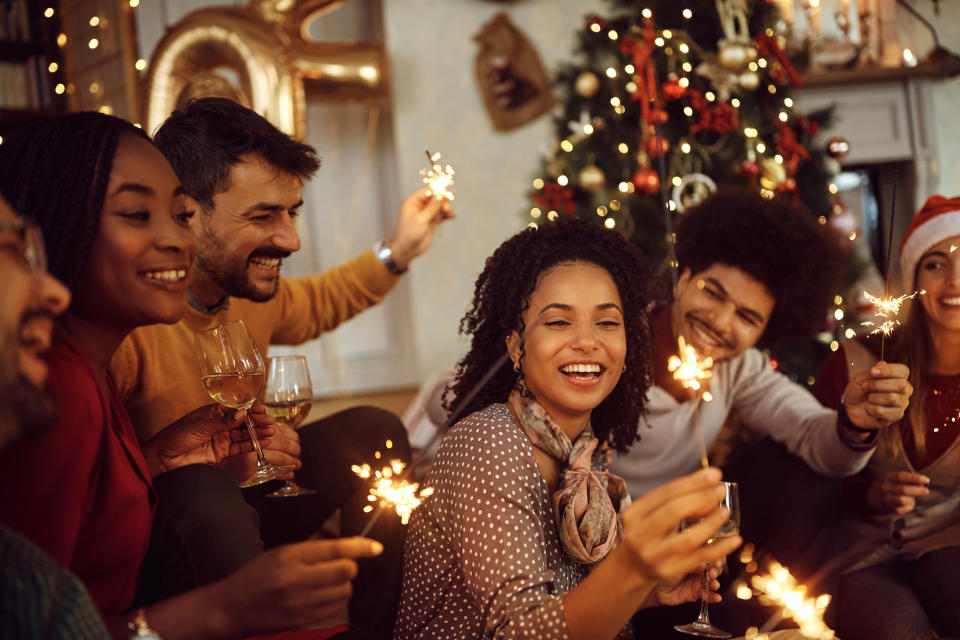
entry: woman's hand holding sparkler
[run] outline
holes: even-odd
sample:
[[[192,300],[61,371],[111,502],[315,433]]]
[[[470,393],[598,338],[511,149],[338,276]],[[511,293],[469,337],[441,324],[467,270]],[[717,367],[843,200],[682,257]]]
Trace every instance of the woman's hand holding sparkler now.
[[[843,403],[848,418],[853,425],[861,429],[877,430],[901,420],[907,407],[913,388],[908,379],[909,369],[906,365],[895,363],[888,363],[881,360],[867,371],[855,377],[846,387],[843,397]]]

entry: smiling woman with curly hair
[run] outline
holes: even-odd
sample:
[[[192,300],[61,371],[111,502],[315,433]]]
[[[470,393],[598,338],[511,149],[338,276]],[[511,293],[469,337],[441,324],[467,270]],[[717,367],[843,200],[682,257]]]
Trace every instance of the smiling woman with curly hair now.
[[[396,638],[599,638],[630,637],[626,624],[637,607],[695,600],[700,594],[703,567],[733,550],[739,543],[737,537],[706,546],[705,541],[730,514],[717,506],[723,491],[718,470],[710,469],[679,479],[631,503],[622,479],[605,471],[605,449],[626,450],[633,440],[651,378],[648,297],[649,272],[640,251],[616,233],[587,222],[567,221],[524,231],[507,240],[491,255],[477,282],[473,304],[461,324],[461,331],[472,336],[471,349],[459,364],[452,390],[455,398],[468,398],[492,369],[496,373],[467,403],[444,439],[425,483],[435,492],[413,516],[405,550],[403,587]],[[700,518],[702,522],[679,534],[680,520]]]

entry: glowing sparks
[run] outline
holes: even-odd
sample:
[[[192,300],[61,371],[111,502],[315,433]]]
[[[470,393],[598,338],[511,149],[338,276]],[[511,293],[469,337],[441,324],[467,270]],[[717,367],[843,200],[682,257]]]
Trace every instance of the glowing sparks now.
[[[389,464],[378,470],[371,469],[370,464],[352,465],[351,470],[358,476],[365,479],[373,478],[373,484],[368,495],[367,500],[372,504],[365,506],[364,511],[368,513],[374,509],[373,503],[379,503],[382,508],[393,509],[400,518],[403,525],[407,524],[414,509],[422,504],[422,500],[433,493],[433,489],[428,487],[418,492],[419,483],[407,481],[401,477],[405,466],[401,460],[392,460]]]
[[[916,296],[925,294],[924,289],[907,295],[896,297],[889,297],[879,298],[865,291],[864,296],[874,305],[874,314],[879,322],[867,321],[860,323],[864,326],[870,326],[874,327],[870,334],[881,334],[885,337],[890,336],[895,328],[900,325],[898,317],[903,302]]]
[[[701,359],[693,345],[687,345],[682,335],[678,339],[679,349],[679,356],[675,355],[670,357],[668,361],[668,370],[673,373],[674,379],[680,381],[684,388],[699,392],[704,383],[712,377],[713,358],[708,356]],[[703,395],[705,402],[710,400],[709,392],[704,391]]]
[[[761,595],[761,604],[766,600],[781,607],[783,617],[792,618],[797,624],[802,635],[813,640],[830,640],[835,638],[835,632],[826,625],[823,619],[824,613],[830,602],[830,597],[827,593],[816,597],[806,596],[806,587],[798,584],[796,580],[785,567],[772,560],[768,573],[753,575],[750,581],[753,589]]]
[[[452,201],[454,200],[454,195],[451,190],[454,184],[454,170],[449,164],[444,167],[440,164],[441,154],[438,152],[431,155],[428,150],[426,154],[428,158],[429,164],[428,168],[422,169],[420,173],[423,183],[428,186],[428,195],[433,195],[439,200],[446,199]]]

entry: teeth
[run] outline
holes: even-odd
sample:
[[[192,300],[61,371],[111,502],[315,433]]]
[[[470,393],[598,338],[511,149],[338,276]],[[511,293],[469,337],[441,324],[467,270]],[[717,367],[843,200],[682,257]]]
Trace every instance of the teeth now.
[[[28,325],[23,328],[20,334],[21,343],[39,351],[47,349],[50,345],[50,331],[41,326],[35,325]]]
[[[953,306],[960,306],[960,297],[952,297],[950,298],[941,298],[940,300],[942,304]]]
[[[562,373],[590,373],[599,374],[601,370],[600,364],[570,364],[561,368]]]
[[[720,343],[702,329],[696,324],[691,324],[693,330],[699,338],[703,341],[707,343],[711,346],[720,346]]]
[[[179,270],[171,270],[159,271],[145,272],[144,276],[149,279],[171,282],[179,282],[186,278],[187,271],[183,269]]]
[[[268,268],[275,267],[279,266],[280,262],[280,258],[251,258],[251,262],[259,266]]]

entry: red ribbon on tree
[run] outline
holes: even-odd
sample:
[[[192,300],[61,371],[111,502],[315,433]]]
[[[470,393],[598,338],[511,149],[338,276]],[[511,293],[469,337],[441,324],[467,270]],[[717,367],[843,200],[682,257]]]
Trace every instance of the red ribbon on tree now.
[[[756,37],[755,42],[757,50],[764,58],[774,58],[778,61],[793,85],[799,87],[802,83],[798,73],[789,60],[786,54],[777,43],[775,38],[761,31]]]
[[[652,18],[645,18],[642,40],[637,40],[628,36],[622,37],[620,51],[625,54],[631,56],[635,70],[634,80],[637,88],[631,95],[632,100],[640,102],[642,122],[649,124],[652,122],[651,115],[651,106],[657,107],[657,89],[652,58],[656,36]]]
[[[564,187],[555,182],[549,182],[545,184],[541,193],[532,194],[532,199],[542,208],[548,210],[554,210],[565,213],[572,216],[576,210],[576,204],[574,200],[574,192],[571,188]]]

